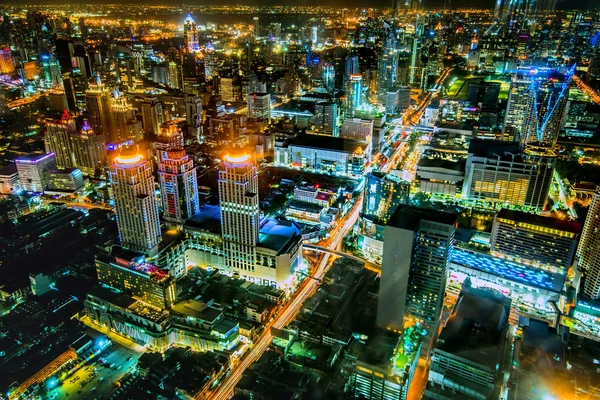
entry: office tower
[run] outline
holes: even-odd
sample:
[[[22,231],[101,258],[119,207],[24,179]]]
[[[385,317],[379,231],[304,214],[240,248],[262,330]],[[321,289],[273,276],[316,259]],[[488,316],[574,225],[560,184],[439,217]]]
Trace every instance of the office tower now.
[[[401,204],[389,219],[385,228],[382,269],[377,315],[377,324],[389,330],[398,331],[402,330],[405,315],[410,314],[415,317],[435,325],[440,318],[448,274],[448,267],[451,249],[453,245],[456,221],[455,215],[435,210],[427,210]]]
[[[50,105],[49,110],[59,112],[66,111],[70,111],[68,103],[66,93],[62,90],[52,90],[48,95],[49,105]]]
[[[358,74],[350,76],[347,86],[346,101],[346,116],[353,116],[356,109],[362,105],[363,98],[362,87],[362,75]]]
[[[142,110],[142,117],[144,132],[147,134],[151,134],[158,135],[161,125],[164,121],[163,108],[161,104],[156,97],[147,97],[143,99]]]
[[[556,143],[567,99],[568,89],[574,70],[574,66],[565,74],[559,74],[552,69],[520,68],[512,78],[503,130],[520,142],[523,148],[529,144],[543,144],[553,147]]]
[[[346,85],[349,80],[351,75],[360,75],[359,60],[358,56],[349,56],[345,58],[344,73],[344,85]]]
[[[75,112],[77,109],[77,104],[76,93],[72,78],[71,73],[67,73],[63,75],[63,85],[65,94],[67,101],[68,107],[70,112]]]
[[[59,63],[61,71],[64,73],[72,70],[73,67],[72,58],[74,54],[74,43],[69,39],[61,39],[57,38],[55,41],[55,50],[56,58]]]
[[[556,155],[553,151],[543,147],[529,147],[522,151],[517,143],[504,142],[481,139],[471,139],[465,170],[465,180],[463,186],[463,197],[472,200],[507,204],[530,207],[534,209],[542,209],[546,201],[551,182]]]
[[[183,75],[182,68],[181,64],[172,61],[168,63],[168,86],[175,89],[182,89],[182,81]]]
[[[399,104],[400,88],[396,89],[388,89],[385,94],[385,100],[382,102],[385,106],[385,110],[386,114],[391,115],[397,114],[399,111]]]
[[[188,126],[193,127],[197,127],[199,122],[201,126],[203,116],[202,99],[198,96],[188,95],[186,98],[186,119]]]
[[[83,176],[81,170],[77,168],[69,168],[65,169],[48,170],[48,182],[46,192],[73,193],[83,188],[84,182]]]
[[[255,92],[247,95],[247,100],[248,118],[254,118],[264,120],[268,123],[272,122],[271,121],[271,107],[270,94],[266,93],[261,93]]]
[[[192,16],[188,14],[189,15],[185,18],[184,25],[184,45],[188,52],[194,52],[199,50],[198,37],[198,32],[196,24]]]
[[[353,118],[347,118],[343,120],[342,126],[342,130],[340,136],[341,138],[355,139],[363,141],[369,141],[373,136],[373,120],[369,119]]]
[[[335,87],[335,66],[329,63],[325,63],[322,68],[321,73],[322,82],[324,87],[326,88],[327,92],[332,92]]]
[[[101,284],[112,287],[140,299],[144,302],[160,309],[171,307],[176,300],[176,283],[168,271],[147,262],[143,254],[139,254],[122,248],[118,246],[113,246],[110,252],[97,252],[95,259],[95,264],[99,282]]]
[[[106,157],[106,148],[103,136],[93,131],[87,120],[84,120],[80,133],[72,136],[72,143],[75,159],[75,165],[85,174],[91,176],[101,175],[98,173],[104,165]]]
[[[72,143],[72,137],[77,131],[75,119],[65,110],[60,120],[45,120],[46,132],[44,139],[45,150],[47,154],[53,152],[55,156],[57,168],[62,169],[72,168],[76,167]]]
[[[339,117],[338,105],[334,102],[320,102],[315,105],[315,133],[325,135],[337,137],[338,135],[338,115]]]
[[[62,88],[62,77],[59,64],[52,54],[41,54],[41,61],[42,75],[44,83],[44,87],[49,88]]]
[[[116,144],[131,141],[137,142],[143,138],[143,131],[142,124],[136,119],[136,110],[128,102],[126,98],[120,96],[116,90],[115,92],[115,96],[110,102],[112,114],[112,121],[113,127],[111,130],[111,141]]]
[[[205,80],[208,82],[212,81],[215,76],[218,72],[218,56],[213,46],[210,43],[205,47],[204,56]]]
[[[261,32],[261,27],[260,23],[259,18],[260,17],[256,16],[254,17],[253,18],[253,25],[254,27],[253,32],[253,36],[256,38],[260,36]]]
[[[21,183],[21,187],[28,192],[43,192],[47,186],[48,175],[48,171],[56,169],[56,161],[54,153],[44,154],[31,153],[20,157],[15,160]]]
[[[382,53],[379,59],[379,62],[377,78],[377,95],[379,103],[385,104],[388,90],[395,87],[397,80],[397,71],[399,58],[399,54],[396,45],[396,38],[394,28],[384,21],[384,37]]]
[[[173,147],[167,150],[162,150],[159,158],[158,173],[160,182],[163,214],[165,220],[181,224],[194,215],[199,212],[198,190],[197,185],[196,169],[192,161],[187,155],[184,149],[179,147]]]
[[[154,179],[150,162],[143,159],[142,155],[129,148],[121,152],[119,156],[115,158],[110,170],[110,178],[113,192],[119,237],[123,246],[129,249],[146,253],[154,256],[161,238],[161,233],[158,208],[155,197]]]
[[[583,289],[580,288],[585,296],[593,300],[600,298],[600,192],[596,192],[593,196],[592,201],[589,207],[577,253],[577,260],[578,270],[584,273]]]
[[[218,79],[219,85],[219,93],[222,97],[223,101],[230,102],[241,102],[241,85],[238,77],[222,77]]]
[[[311,35],[312,47],[314,48],[317,46],[318,42],[318,28],[317,26],[313,26],[311,29]]]
[[[88,32],[87,24],[86,26],[84,17],[80,17],[78,27],[79,27],[79,31],[83,39],[84,37],[84,40],[87,36]]]
[[[441,331],[439,339],[433,351],[425,398],[489,399],[498,397],[500,386],[497,382],[506,367],[505,346],[510,346],[510,342],[506,340],[509,323],[511,300],[499,293],[483,289],[465,288],[460,294],[452,314]]]
[[[408,204],[410,192],[410,183],[394,176],[377,171],[366,174],[365,181],[364,192],[361,216],[370,218],[373,221],[385,225],[390,217],[401,204]]]
[[[153,81],[159,84],[165,85],[169,85],[170,80],[169,77],[169,72],[168,65],[155,65],[153,66],[152,67],[152,74],[153,72],[152,79]]]
[[[111,129],[112,125],[111,121],[110,92],[106,85],[102,83],[98,76],[95,84],[90,84],[88,89],[85,94],[86,107],[88,119],[91,126],[95,132],[100,133],[104,136],[106,142],[110,141],[111,135]]]
[[[9,75],[14,72],[15,68],[10,49],[8,47],[4,48],[0,48],[0,74],[4,74]]]
[[[410,86],[415,86],[415,81],[416,71],[419,66],[418,64],[419,58],[418,59],[420,41],[423,34],[424,29],[424,25],[421,16],[417,15],[415,26],[415,31],[412,40],[412,48],[410,69],[409,78],[409,82]]]
[[[557,273],[565,274],[572,264],[574,259],[581,228],[580,223],[541,216],[514,210],[503,209],[495,215],[491,236],[491,250],[493,255],[514,259],[518,261]]]
[[[226,264],[232,273],[237,273],[244,277],[254,277],[256,262],[256,247],[258,240],[260,211],[259,206],[258,183],[258,172],[249,155],[233,156],[226,155],[223,160],[224,169],[219,172],[219,196],[221,209],[222,231]]]

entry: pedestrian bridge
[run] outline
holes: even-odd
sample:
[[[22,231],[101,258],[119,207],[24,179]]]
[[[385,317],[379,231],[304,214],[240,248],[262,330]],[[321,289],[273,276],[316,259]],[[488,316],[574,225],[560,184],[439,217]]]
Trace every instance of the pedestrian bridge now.
[[[310,244],[303,244],[303,249],[307,250],[326,253],[338,256],[357,261],[364,264],[366,269],[376,272],[381,273],[381,266],[377,264],[352,254],[319,246]]]

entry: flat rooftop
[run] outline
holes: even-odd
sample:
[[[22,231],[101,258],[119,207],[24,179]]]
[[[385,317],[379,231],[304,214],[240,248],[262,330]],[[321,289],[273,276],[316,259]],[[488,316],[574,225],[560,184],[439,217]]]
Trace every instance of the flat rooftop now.
[[[498,218],[506,219],[518,222],[523,222],[568,232],[580,234],[582,230],[581,224],[577,222],[557,219],[524,212],[522,211],[505,209],[501,209],[498,214]]]
[[[515,160],[521,161],[521,151],[519,143],[502,141],[479,139],[473,139],[470,141],[468,153],[478,157],[495,158],[499,157],[503,160],[512,158],[511,154],[516,155]]]
[[[457,220],[455,214],[448,213],[431,209],[424,209],[407,205],[399,205],[388,221],[387,225],[402,229],[413,230],[416,228],[421,220],[425,220],[450,225],[455,225]]]
[[[508,323],[508,317],[510,313],[510,298],[486,290],[470,288],[461,292],[454,312],[441,332],[436,349],[443,351],[487,367],[494,371],[500,355],[501,346],[505,335],[503,334]]]
[[[185,226],[189,228],[196,229],[206,230],[211,232],[221,234],[221,215],[219,206],[211,205],[203,205],[199,212],[197,213],[191,218],[186,221]]]
[[[277,220],[269,218],[265,218],[261,223],[259,234],[259,241],[258,246],[272,250],[278,254],[282,254],[298,241],[301,241],[301,231],[298,225],[291,221]]]
[[[317,135],[303,134],[291,139],[286,140],[289,146],[294,146],[328,150],[340,152],[353,153],[360,147],[363,151],[367,148],[369,144],[368,142],[355,139],[351,139],[335,137]]]

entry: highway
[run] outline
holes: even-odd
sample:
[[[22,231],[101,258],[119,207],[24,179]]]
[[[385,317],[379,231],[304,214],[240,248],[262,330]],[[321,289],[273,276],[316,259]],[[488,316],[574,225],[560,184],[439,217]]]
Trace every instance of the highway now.
[[[589,96],[592,101],[596,104],[600,104],[600,94],[599,94],[594,90],[582,81],[577,75],[573,75],[573,80],[577,85],[580,89],[582,91],[587,95]]]
[[[216,400],[224,400],[231,397],[235,387],[240,380],[245,370],[257,360],[268,348],[273,338],[271,328],[282,329],[295,319],[305,301],[314,294],[329,268],[331,255],[327,253],[322,258],[312,274],[313,279],[305,279],[290,301],[284,306],[273,320],[265,326],[264,331],[240,362],[213,392],[208,393],[208,398]],[[323,242],[323,246],[333,249],[338,249],[341,245],[343,239],[354,226],[358,218],[362,204],[362,196],[360,196],[351,209],[335,228],[330,238]],[[205,398],[202,392],[196,399]]]

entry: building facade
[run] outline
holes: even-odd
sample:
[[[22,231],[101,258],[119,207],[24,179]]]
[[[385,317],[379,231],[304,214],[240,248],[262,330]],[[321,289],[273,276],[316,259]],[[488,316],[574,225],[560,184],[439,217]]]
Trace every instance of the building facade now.
[[[47,188],[48,180],[48,171],[56,169],[56,161],[54,153],[42,154],[31,153],[29,154],[15,159],[15,161],[19,175],[22,189],[29,192],[42,192]]]
[[[181,224],[199,211],[199,206],[196,169],[192,161],[187,155],[183,148],[174,147],[167,150],[162,150],[159,158],[158,173],[160,182],[163,213],[165,220]]]

